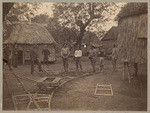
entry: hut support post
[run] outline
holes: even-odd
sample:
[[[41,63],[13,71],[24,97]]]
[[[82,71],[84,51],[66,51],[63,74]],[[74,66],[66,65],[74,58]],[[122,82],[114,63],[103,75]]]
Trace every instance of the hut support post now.
[[[136,63],[134,63],[135,75],[136,78],[137,76],[138,68],[138,64]]]
[[[128,62],[124,62],[123,71],[123,81],[125,78],[125,72],[127,67],[127,71],[129,83],[131,83],[131,78],[130,74],[129,63]]]
[[[124,61],[123,70],[123,81],[125,78],[125,63]]]
[[[130,74],[129,63],[127,63],[128,75],[128,79],[130,84],[131,82],[131,78]]]
[[[24,49],[25,45],[24,44],[23,49],[23,66],[25,63],[25,47]]]

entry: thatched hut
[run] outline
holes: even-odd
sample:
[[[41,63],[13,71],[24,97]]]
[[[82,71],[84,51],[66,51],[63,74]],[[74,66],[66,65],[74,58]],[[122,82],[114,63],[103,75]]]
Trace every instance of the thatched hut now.
[[[36,23],[20,22],[13,22],[12,25],[12,31],[9,36],[8,39],[4,40],[3,44],[9,44],[13,45],[16,44],[18,48],[18,63],[23,64],[24,64],[30,61],[30,52],[34,44],[38,45],[38,49],[39,57],[40,61],[43,61],[42,49],[43,50],[46,44],[50,52],[51,53],[49,57],[49,61],[54,62],[56,60],[55,55],[55,47],[56,43],[55,41],[44,25]]]
[[[148,4],[146,3],[129,3],[125,5],[117,16],[116,19],[118,22],[118,30],[119,34],[117,40],[118,58],[121,60],[127,61],[127,62],[136,64],[135,67],[136,71],[137,69],[137,64],[146,64],[147,62],[147,37],[148,17],[147,10],[148,12]]]
[[[118,35],[118,30],[116,26],[112,26],[107,32],[101,40],[101,43],[106,54],[111,54],[112,49],[114,44],[116,44],[116,42]]]

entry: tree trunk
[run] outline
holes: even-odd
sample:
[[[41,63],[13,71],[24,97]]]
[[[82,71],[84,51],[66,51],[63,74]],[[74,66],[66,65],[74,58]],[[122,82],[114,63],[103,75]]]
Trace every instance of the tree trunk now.
[[[9,12],[12,7],[13,7],[14,3],[10,3],[12,2],[8,3],[3,3],[3,21],[5,21],[5,18],[6,16]]]
[[[81,48],[82,41],[85,31],[85,29],[81,29],[80,32],[79,37],[77,39],[77,45],[78,43],[80,50]]]

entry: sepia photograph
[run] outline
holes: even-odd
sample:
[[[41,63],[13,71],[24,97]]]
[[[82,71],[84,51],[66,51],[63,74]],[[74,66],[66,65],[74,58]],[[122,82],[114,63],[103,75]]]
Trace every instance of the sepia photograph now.
[[[148,59],[147,55],[148,37],[148,2],[104,2],[98,1],[100,2],[2,2],[2,56],[3,60],[2,65],[2,111],[141,111],[148,111],[147,105],[148,101],[148,82],[147,69]]]

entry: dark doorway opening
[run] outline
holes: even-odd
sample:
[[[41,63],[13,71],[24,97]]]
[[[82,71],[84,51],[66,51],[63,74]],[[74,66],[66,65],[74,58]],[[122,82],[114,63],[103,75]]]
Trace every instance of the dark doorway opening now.
[[[23,51],[18,51],[18,63],[19,65],[23,64]]]

